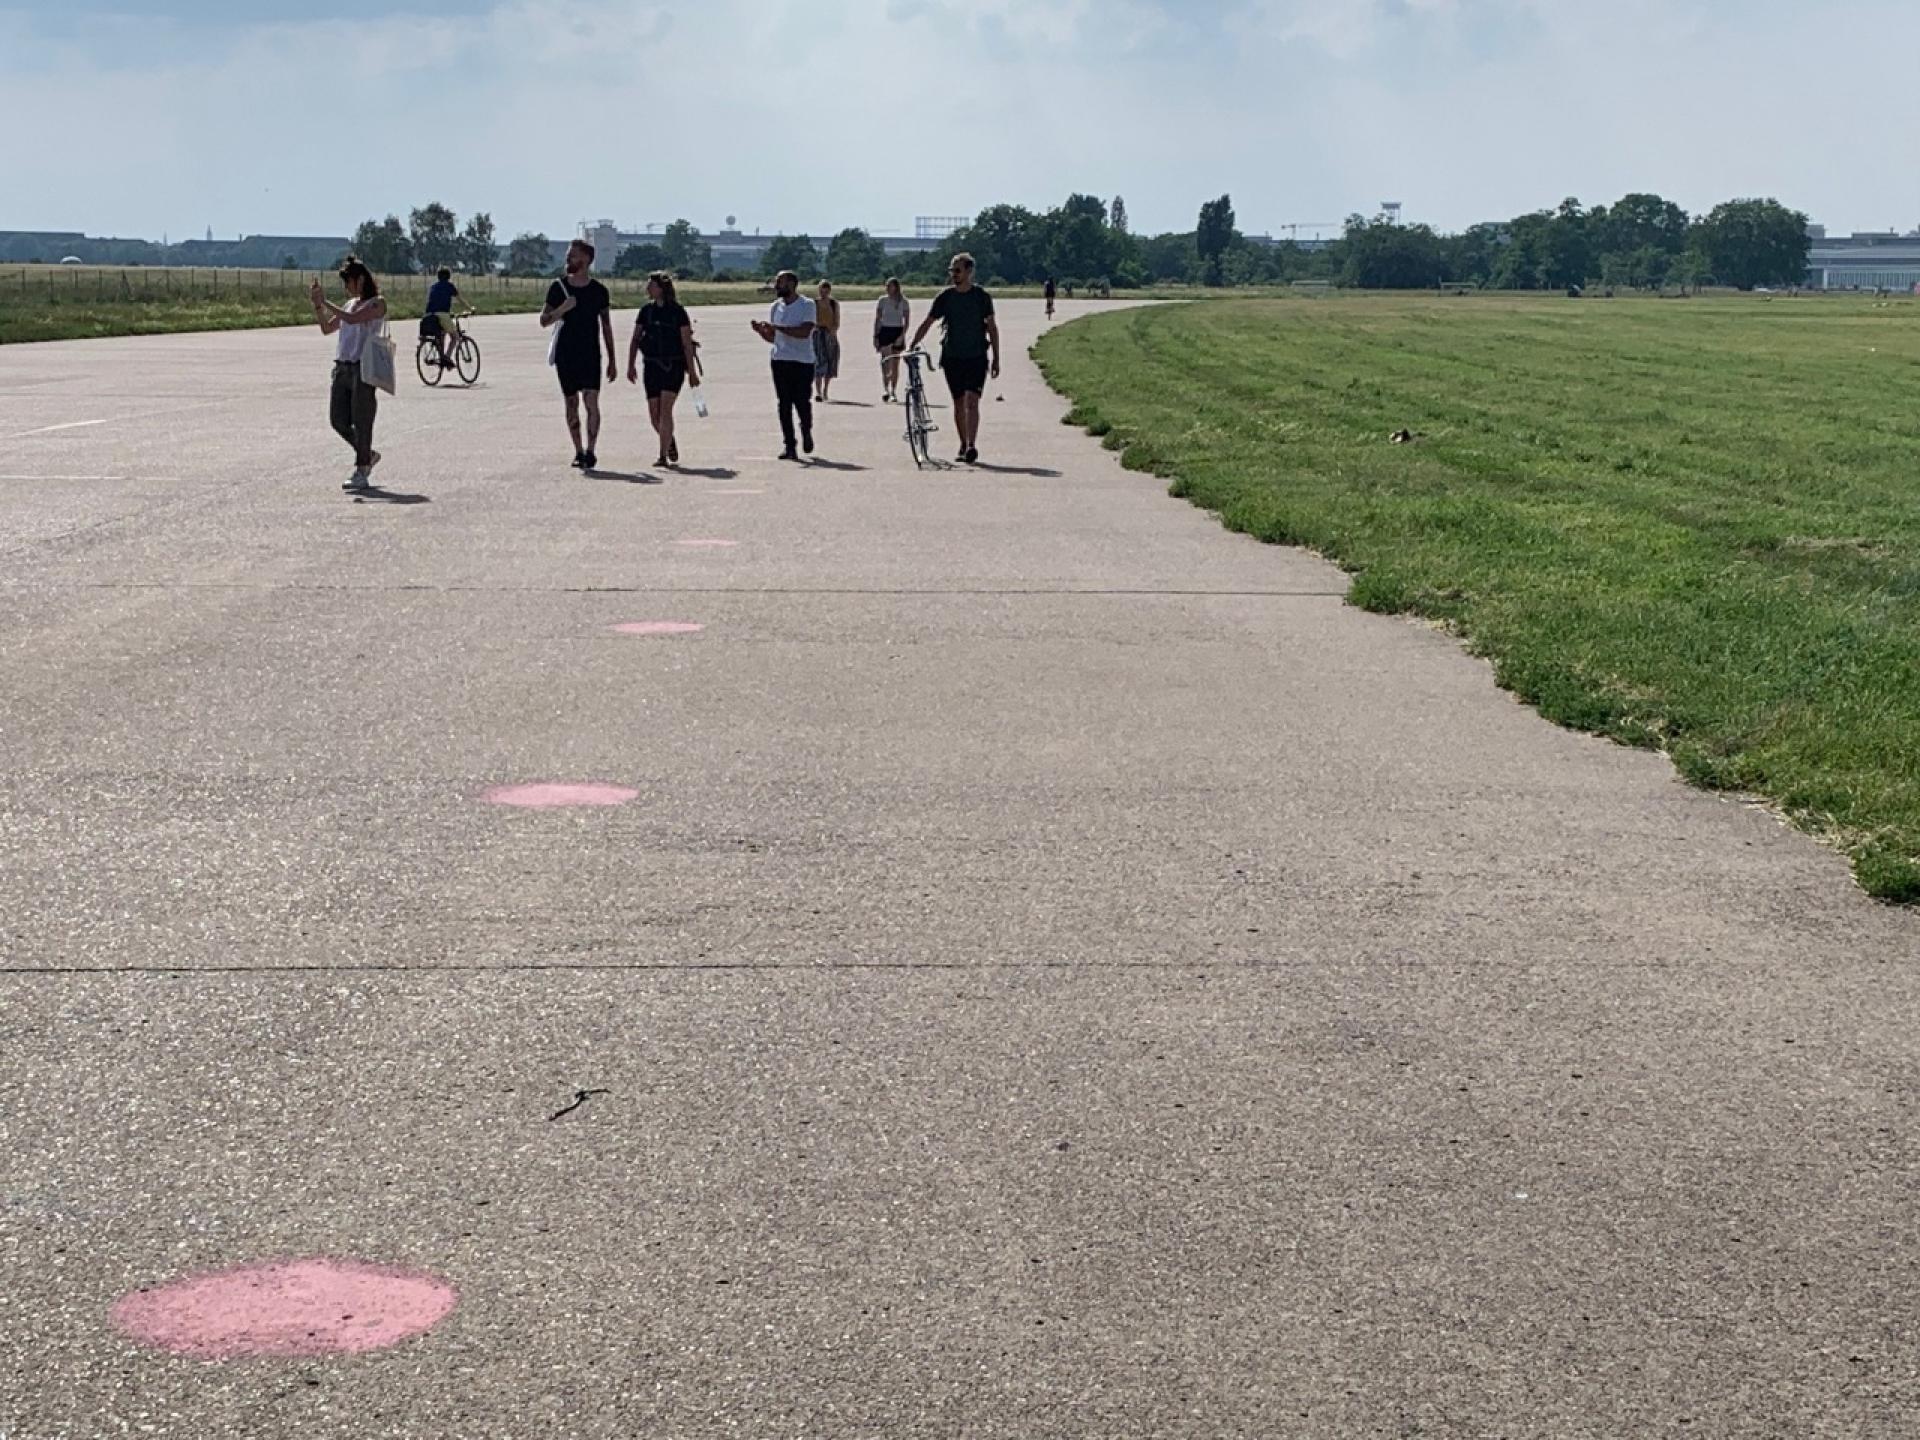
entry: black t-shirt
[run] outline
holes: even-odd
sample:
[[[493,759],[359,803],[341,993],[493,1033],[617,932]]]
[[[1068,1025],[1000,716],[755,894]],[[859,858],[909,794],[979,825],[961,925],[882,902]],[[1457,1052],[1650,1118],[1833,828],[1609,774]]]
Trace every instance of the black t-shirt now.
[[[691,323],[687,310],[676,302],[650,302],[639,310],[637,324],[641,354],[649,360],[684,364],[683,327],[690,327]]]
[[[995,313],[992,298],[986,290],[976,285],[964,291],[951,287],[945,289],[935,298],[930,311],[931,319],[945,321],[942,361],[986,358],[990,352],[985,321]]]
[[[580,359],[591,358],[597,363],[600,356],[600,317],[610,309],[610,293],[600,281],[591,279],[585,287],[575,287],[557,279],[550,287],[547,297],[548,308],[558,307],[570,295],[576,300],[576,307],[560,319],[561,331],[557,348],[557,358]]]

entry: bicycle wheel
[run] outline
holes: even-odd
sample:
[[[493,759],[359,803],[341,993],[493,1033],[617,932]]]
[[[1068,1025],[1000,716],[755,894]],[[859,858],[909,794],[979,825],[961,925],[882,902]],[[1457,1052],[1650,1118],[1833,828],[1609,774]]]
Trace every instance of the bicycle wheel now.
[[[419,343],[416,353],[416,368],[421,380],[428,386],[437,386],[442,378],[443,370],[440,364],[437,343],[431,338],[422,338]]]
[[[929,438],[931,426],[923,392],[916,386],[909,391],[907,409],[908,413],[906,435],[917,468],[924,468],[931,463],[931,456]]]
[[[476,341],[470,336],[463,335],[455,352],[455,361],[459,376],[463,383],[470,386],[477,382],[481,368],[481,360],[480,351]]]

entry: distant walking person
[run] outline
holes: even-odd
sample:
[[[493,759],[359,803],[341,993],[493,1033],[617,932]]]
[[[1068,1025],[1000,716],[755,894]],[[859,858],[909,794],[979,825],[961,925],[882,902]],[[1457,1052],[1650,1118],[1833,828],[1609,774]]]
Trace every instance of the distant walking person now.
[[[1049,320],[1054,319],[1057,287],[1054,276],[1050,275],[1046,278],[1044,286],[1045,314]]]
[[[344,307],[327,300],[317,278],[310,287],[310,299],[322,334],[337,336],[330,400],[330,426],[354,449],[355,467],[342,488],[352,492],[370,489],[370,471],[381,461],[380,453],[371,446],[377,409],[377,390],[361,378],[361,358],[369,338],[388,313],[373,272],[360,260],[349,255],[338,272],[349,299]]]
[[[798,460],[795,444],[794,419],[798,412],[801,442],[807,453],[813,453],[812,381],[815,361],[812,339],[815,326],[815,302],[798,294],[799,282],[793,271],[783,271],[774,279],[776,297],[767,321],[752,321],[753,331],[772,346],[771,366],[784,445],[780,459]]]
[[[898,380],[903,339],[911,320],[911,309],[897,277],[886,280],[885,292],[877,303],[873,339],[876,352],[882,357],[883,387],[883,402],[892,402],[897,398]]]
[[[644,383],[650,418],[659,440],[660,453],[654,464],[664,466],[678,463],[679,455],[675,430],[674,408],[680,392],[689,379],[697,388],[701,379],[689,312],[678,303],[674,277],[664,270],[650,274],[647,286],[649,301],[639,311],[628,357],[629,383]]]
[[[552,357],[565,401],[567,427],[576,451],[573,466],[588,471],[597,465],[596,445],[601,422],[600,397],[603,339],[605,350],[605,379],[610,382],[619,378],[612,330],[609,291],[589,274],[596,252],[590,243],[576,238],[567,249],[564,276],[551,285],[539,320],[543,328],[561,326]],[[586,412],[586,431],[583,444],[580,413],[583,398]]]
[[[838,333],[840,325],[840,305],[833,296],[831,282],[822,279],[818,287],[816,309],[816,325],[812,336],[815,356],[815,401],[822,404],[829,402],[831,382],[837,378],[841,355]]]
[[[991,294],[974,283],[975,263],[971,254],[956,254],[949,267],[950,286],[938,295],[913,338],[912,347],[917,348],[935,322],[944,322],[944,336],[940,364],[954,401],[956,426],[960,442],[959,459],[965,463],[976,463],[981,399],[989,374],[997,379],[1000,372],[1000,339]]]

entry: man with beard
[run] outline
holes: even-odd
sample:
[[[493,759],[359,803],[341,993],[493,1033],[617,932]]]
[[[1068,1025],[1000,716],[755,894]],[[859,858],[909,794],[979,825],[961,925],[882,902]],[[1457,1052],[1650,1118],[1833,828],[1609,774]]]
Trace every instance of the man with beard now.
[[[969,253],[955,254],[949,268],[951,285],[939,294],[915,334],[910,348],[916,349],[935,323],[944,322],[944,341],[940,362],[954,402],[954,416],[960,447],[958,460],[969,465],[978,461],[977,441],[981,399],[989,376],[997,379],[1000,373],[1000,340],[991,294],[975,283],[975,261]]]
[[[610,294],[603,284],[589,275],[596,249],[585,240],[575,239],[567,249],[564,276],[551,285],[539,320],[543,328],[561,326],[551,356],[565,399],[567,426],[577,453],[572,465],[586,471],[597,465],[596,447],[600,423],[599,393],[602,374],[602,340],[604,344],[606,381],[616,381],[618,374],[610,314]],[[587,420],[583,445],[579,410],[584,396]]]
[[[776,298],[767,321],[752,321],[753,331],[772,346],[771,365],[784,446],[779,459],[797,461],[793,415],[798,412],[801,442],[807,454],[814,452],[812,399],[815,359],[812,337],[816,318],[815,302],[800,295],[798,277],[793,271],[782,271],[774,280]]]

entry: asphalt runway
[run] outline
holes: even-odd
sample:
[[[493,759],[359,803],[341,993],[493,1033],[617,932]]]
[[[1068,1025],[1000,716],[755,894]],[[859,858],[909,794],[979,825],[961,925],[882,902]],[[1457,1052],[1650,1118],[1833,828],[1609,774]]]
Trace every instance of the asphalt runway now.
[[[981,467],[915,473],[850,307],[846,365],[812,465],[781,464],[764,352],[741,311],[697,311],[714,415],[682,418],[684,469],[658,472],[638,391],[610,390],[599,475],[577,474],[533,319],[481,319],[481,385],[427,391],[406,370],[378,425],[381,498],[343,496],[349,453],[325,426],[330,344],[309,330],[0,347],[0,1435],[366,1440],[370,1437],[1907,1437],[1919,1432],[1915,1115],[1920,918],[1865,900],[1841,859],[1757,808],[1684,788],[1663,759],[1552,728],[1494,688],[1488,667],[1430,628],[1351,610],[1332,566],[1232,535],[1071,428],[1023,352],[1043,323],[1035,302],[1003,305],[1010,365],[985,406]],[[348,1326],[356,1353],[210,1358],[174,1343],[216,1305],[135,1331],[172,1282],[318,1257],[435,1283],[452,1309],[391,1344],[370,1315],[320,1316],[285,1349]],[[552,809],[490,803],[511,786],[600,785],[625,803]]]

